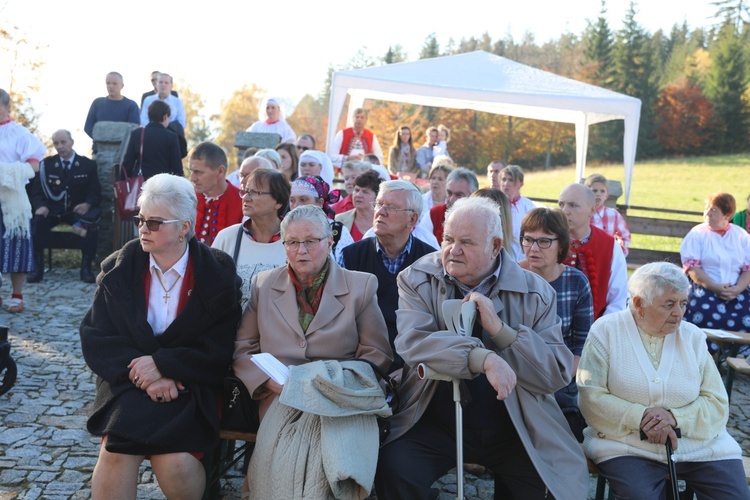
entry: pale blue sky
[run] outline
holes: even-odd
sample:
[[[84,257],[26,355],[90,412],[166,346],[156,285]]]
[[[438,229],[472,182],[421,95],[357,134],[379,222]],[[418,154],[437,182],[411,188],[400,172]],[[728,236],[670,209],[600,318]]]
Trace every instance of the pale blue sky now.
[[[85,0],[63,2],[47,0],[0,0],[0,21],[4,27],[46,47],[34,55],[22,52],[21,58],[40,58],[46,62],[36,77],[41,90],[34,100],[35,108],[43,113],[39,130],[47,137],[58,128],[70,128],[82,153],[88,151],[89,142],[82,129],[90,103],[94,98],[106,95],[104,81],[107,71],[117,70],[125,76],[124,95],[138,102],[142,93],[150,88],[149,72],[160,69],[188,82],[206,99],[208,113],[218,112],[220,101],[245,83],[256,83],[274,95],[294,102],[307,93],[317,94],[321,90],[329,65],[345,65],[363,46],[373,58],[384,55],[389,45],[402,44],[410,59],[416,59],[426,36],[435,31],[442,46],[452,37],[457,43],[462,37],[479,36],[486,31],[496,40],[510,33],[517,41],[529,30],[540,44],[565,32],[581,33],[588,19],[599,17],[600,0],[540,0],[524,2],[501,0],[474,0],[421,2],[377,0],[371,9],[362,1],[301,2],[297,0],[231,2],[227,0],[168,2],[148,2],[141,0],[120,3]],[[715,22],[710,0],[644,0],[637,6],[639,22],[650,31],[669,30],[673,24],[687,21],[690,27],[707,26]],[[612,30],[620,29],[628,4],[628,0],[607,0],[608,14]],[[7,53],[0,53],[0,87],[8,87],[13,62]],[[28,75],[16,74],[16,85],[28,84]]]

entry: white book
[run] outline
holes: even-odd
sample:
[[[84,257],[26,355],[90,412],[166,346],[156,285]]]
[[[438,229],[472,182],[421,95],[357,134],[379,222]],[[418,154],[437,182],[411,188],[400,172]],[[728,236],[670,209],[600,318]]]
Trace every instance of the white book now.
[[[252,355],[251,360],[273,380],[280,385],[284,385],[289,375],[289,368],[281,362],[270,353],[260,353]]]

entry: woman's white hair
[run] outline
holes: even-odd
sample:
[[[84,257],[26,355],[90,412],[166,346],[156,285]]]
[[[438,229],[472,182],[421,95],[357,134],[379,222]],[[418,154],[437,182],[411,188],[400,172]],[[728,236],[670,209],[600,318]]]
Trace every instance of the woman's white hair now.
[[[476,220],[485,221],[487,228],[487,235],[489,240],[496,238],[503,238],[502,224],[500,216],[500,207],[495,202],[488,198],[480,197],[463,198],[456,201],[447,212],[445,222],[446,227],[454,219],[460,215],[467,215]]]
[[[325,213],[318,205],[304,205],[296,208],[285,215],[281,223],[280,230],[282,240],[284,240],[286,231],[290,224],[296,222],[309,222],[319,227],[326,238],[331,238],[333,234],[330,222]]]
[[[266,159],[270,161],[276,170],[282,170],[282,162],[281,158],[279,154],[276,150],[268,148],[264,148],[256,152],[254,156]]]
[[[186,178],[164,173],[155,175],[144,182],[137,202],[140,207],[146,206],[163,210],[172,218],[190,222],[190,229],[187,235],[188,240],[194,236],[197,211],[197,199],[194,186]]]
[[[689,281],[679,266],[666,262],[653,262],[642,266],[635,271],[628,282],[628,288],[631,298],[640,297],[644,306],[648,306],[653,304],[654,299],[666,293],[674,291],[681,293],[687,293],[689,289]],[[632,299],[630,303],[631,311],[634,306]]]

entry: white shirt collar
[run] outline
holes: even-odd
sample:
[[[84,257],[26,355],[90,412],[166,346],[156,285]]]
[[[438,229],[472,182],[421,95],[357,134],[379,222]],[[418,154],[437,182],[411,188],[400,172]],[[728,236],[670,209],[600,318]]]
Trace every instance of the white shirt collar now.
[[[186,271],[189,255],[187,247],[178,261],[169,269],[165,271],[161,269],[154,259],[153,255],[149,254],[150,269],[157,269],[164,276],[171,271],[175,271],[179,276],[184,277]]]

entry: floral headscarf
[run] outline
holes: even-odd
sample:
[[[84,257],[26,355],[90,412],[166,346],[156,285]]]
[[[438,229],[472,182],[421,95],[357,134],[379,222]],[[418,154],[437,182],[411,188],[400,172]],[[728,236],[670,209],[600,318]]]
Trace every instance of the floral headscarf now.
[[[339,190],[330,191],[330,186],[318,175],[313,177],[300,177],[293,181],[291,187],[291,195],[308,195],[317,199],[323,200],[322,208],[329,219],[333,219],[336,215],[330,205],[339,201],[341,196]]]

